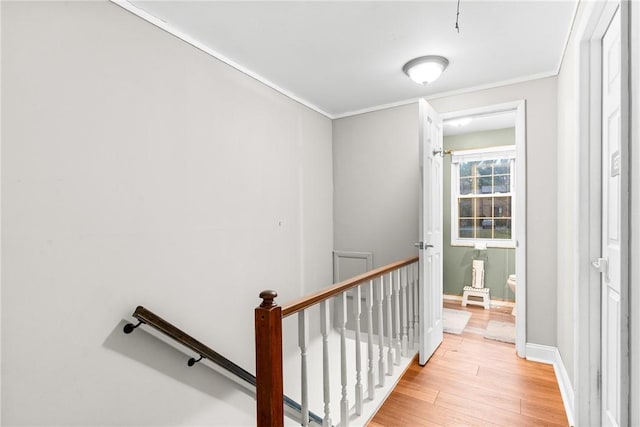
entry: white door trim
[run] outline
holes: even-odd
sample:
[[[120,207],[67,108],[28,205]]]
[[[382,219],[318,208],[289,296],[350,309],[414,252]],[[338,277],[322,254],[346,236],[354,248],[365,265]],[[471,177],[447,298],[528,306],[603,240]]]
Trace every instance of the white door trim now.
[[[631,119],[631,139],[632,155],[630,170],[632,175],[630,188],[631,200],[631,213],[630,218],[635,218],[636,222],[630,224],[631,247],[629,256],[631,260],[640,260],[640,233],[638,229],[637,220],[640,216],[640,148],[640,97],[640,2],[631,2],[630,18],[631,22],[630,42],[631,62],[631,111],[633,115]],[[631,352],[630,375],[631,379],[630,402],[636,402],[630,405],[630,425],[640,425],[640,365],[640,286],[640,262],[631,262],[629,282],[636,285],[630,289],[631,322],[630,327]]]
[[[365,273],[373,269],[373,253],[371,252],[345,251],[339,250],[333,250],[333,282],[337,283],[341,281],[340,276],[340,261],[343,259],[360,259],[364,260],[366,267],[362,273]]]
[[[527,279],[526,266],[526,181],[526,105],[524,100],[498,104],[440,114],[443,120],[508,111],[516,111],[516,117],[515,135],[516,155],[515,197],[516,203],[515,233],[516,237],[516,272],[517,276],[516,287],[516,350],[519,357],[526,357],[526,285]]]
[[[576,332],[574,352],[575,356],[574,383],[576,408],[575,409],[576,425],[599,425],[601,421],[600,371],[601,357],[601,276],[591,266],[591,261],[601,255],[601,225],[602,221],[601,178],[601,41],[609,23],[620,3],[616,1],[601,2],[586,2],[582,24],[576,29],[577,39],[576,44],[579,74],[578,87],[579,105],[577,119],[579,125],[577,159],[578,171],[577,208],[575,212],[575,220],[579,227],[576,236],[577,260],[574,274],[575,292],[575,307],[574,328]],[[628,90],[623,90],[621,128],[622,133],[621,149],[623,161],[621,182],[623,195],[628,190],[629,126]],[[628,6],[624,1],[621,7],[623,26],[622,34],[623,52],[628,45],[628,26],[623,23],[628,20]],[[628,197],[622,196],[622,236],[628,236]],[[622,288],[622,301],[628,304],[628,277],[623,267]],[[621,378],[628,382],[629,374],[628,359],[621,365]],[[628,84],[628,68],[622,55],[622,80]],[[623,245],[622,266],[628,265],[628,243]],[[622,396],[622,412],[626,421],[628,411],[627,396]],[[628,341],[626,324],[620,338],[624,341]]]

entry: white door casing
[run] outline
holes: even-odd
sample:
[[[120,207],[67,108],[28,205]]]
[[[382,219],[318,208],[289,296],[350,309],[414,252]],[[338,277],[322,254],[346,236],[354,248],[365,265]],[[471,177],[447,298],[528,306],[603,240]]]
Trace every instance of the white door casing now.
[[[443,340],[442,307],[443,278],[442,239],[442,192],[443,184],[442,159],[443,135],[442,120],[434,109],[424,100],[419,100],[420,127],[419,132],[421,184],[419,210],[419,237],[421,242],[419,252],[419,272],[420,292],[419,299],[420,321],[420,336],[419,363],[424,366]]]
[[[601,270],[602,300],[601,332],[602,426],[619,426],[625,424],[622,403],[625,397],[624,383],[622,379],[622,365],[626,350],[623,334],[623,325],[626,321],[625,302],[622,291],[622,273],[621,252],[623,243],[622,234],[622,217],[621,182],[623,175],[621,133],[621,70],[621,30],[620,9],[614,15],[602,40],[602,206],[602,256],[593,264]]]

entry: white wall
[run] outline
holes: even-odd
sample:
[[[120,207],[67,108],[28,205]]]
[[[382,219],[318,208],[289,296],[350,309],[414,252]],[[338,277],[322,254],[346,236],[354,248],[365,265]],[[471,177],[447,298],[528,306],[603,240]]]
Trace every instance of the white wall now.
[[[334,241],[336,250],[372,252],[374,268],[406,257],[418,255],[413,243],[418,240],[418,206],[419,184],[418,137],[418,103],[334,120],[333,131],[334,186]]]
[[[441,113],[450,112],[526,99],[526,141],[527,181],[526,185],[527,221],[527,343],[556,346],[556,301],[557,285],[556,268],[557,264],[556,197],[557,166],[555,161],[556,149],[556,77],[551,77],[453,96],[429,100],[432,106]]]
[[[185,356],[138,330],[129,336],[122,335],[123,318],[128,319],[137,304],[143,304],[253,372],[253,312],[260,289],[276,288],[281,303],[331,282],[333,238],[331,122],[114,5],[106,2],[2,2],[2,421],[3,425],[212,425],[253,424],[254,402],[202,366],[187,369]]]

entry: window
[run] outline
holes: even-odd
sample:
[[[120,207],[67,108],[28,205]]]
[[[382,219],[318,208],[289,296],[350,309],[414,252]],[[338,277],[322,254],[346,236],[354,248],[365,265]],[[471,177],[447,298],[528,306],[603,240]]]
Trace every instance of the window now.
[[[515,154],[515,146],[507,146],[475,150],[456,151],[452,154],[451,167],[451,239],[452,245],[469,246],[482,242],[494,247],[515,247],[514,222]]]

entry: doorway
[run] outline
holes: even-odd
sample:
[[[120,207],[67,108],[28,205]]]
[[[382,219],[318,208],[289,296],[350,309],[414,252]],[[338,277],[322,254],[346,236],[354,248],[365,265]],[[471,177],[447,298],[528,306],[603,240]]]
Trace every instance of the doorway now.
[[[446,238],[444,256],[445,275],[449,269],[460,294],[464,286],[474,285],[473,278],[487,279],[493,289],[485,285],[479,288],[489,289],[493,304],[501,304],[498,300],[508,298],[512,295],[509,284],[515,288],[515,343],[517,354],[525,358],[526,336],[526,219],[525,179],[526,175],[525,138],[525,101],[512,102],[441,114],[444,125],[444,135],[495,131],[491,136],[497,141],[501,137],[507,142],[511,131],[511,147],[494,142],[487,143],[484,148],[463,145],[470,139],[459,139],[460,143],[451,153],[443,147],[442,156],[447,158],[442,179],[446,182],[451,181],[450,194],[466,193],[454,202],[452,198],[443,201]],[[490,267],[492,259],[494,271],[491,276],[485,274],[485,265]],[[471,265],[483,269],[479,273]],[[451,223],[447,228],[447,217]],[[460,128],[466,122],[465,130]],[[469,193],[478,193],[476,197]]]

